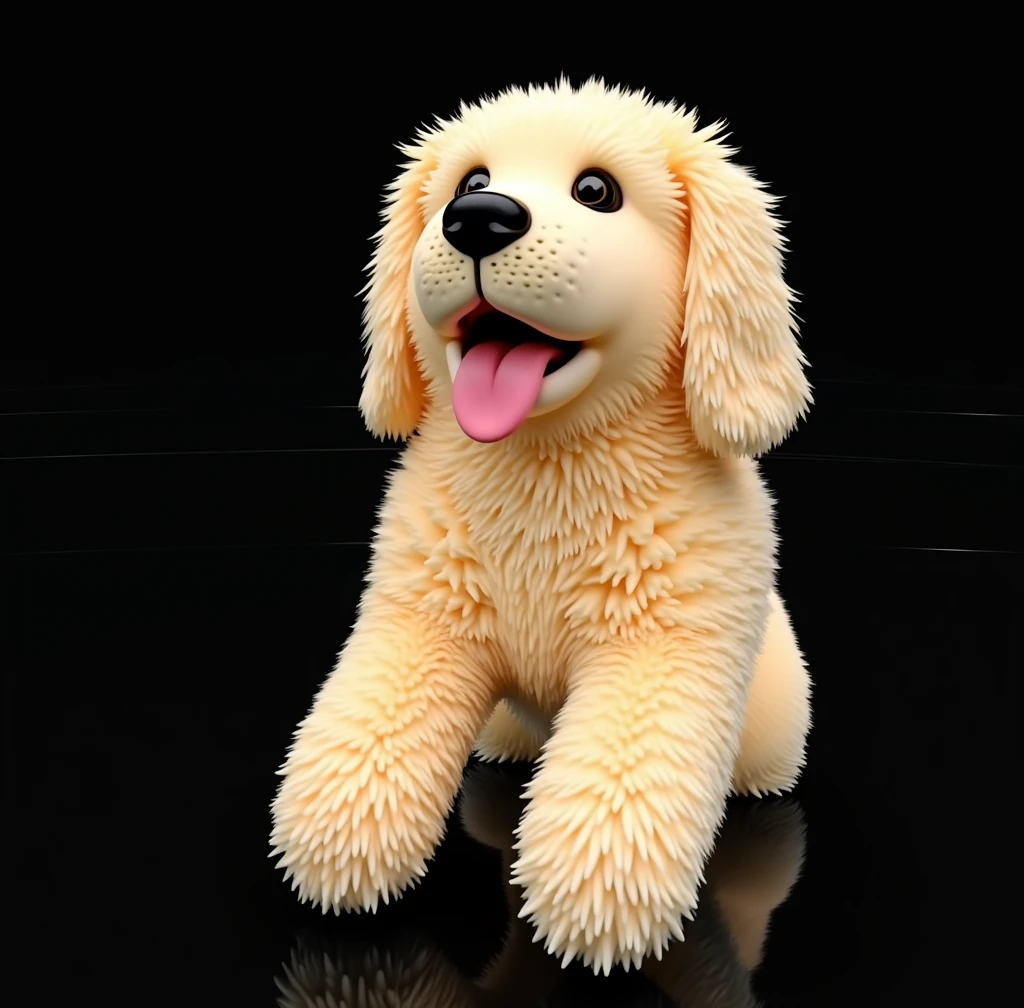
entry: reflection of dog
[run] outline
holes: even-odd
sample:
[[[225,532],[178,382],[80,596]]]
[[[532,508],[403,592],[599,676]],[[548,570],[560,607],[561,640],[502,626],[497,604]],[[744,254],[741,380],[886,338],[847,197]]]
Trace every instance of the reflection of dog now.
[[[409,941],[391,953],[362,943],[322,942],[304,934],[277,979],[279,1008],[462,1008],[474,1005],[472,987],[429,942]]]
[[[516,915],[522,895],[518,887],[507,886],[512,923],[497,957],[476,982],[461,976],[431,943],[414,939],[390,952],[358,944],[337,943],[325,948],[307,940],[295,951],[279,982],[281,1008],[344,1005],[348,1008],[399,1008],[530,1008],[535,1005],[605,1003],[601,982],[587,974],[562,970],[558,960],[532,941],[532,929]],[[800,872],[804,847],[802,818],[797,807],[789,802],[769,802],[735,809],[727,818],[707,869],[708,885],[684,942],[671,944],[660,961],[650,958],[642,965],[646,978],[683,1008],[745,1008],[756,1004],[749,976],[758,965],[772,912],[786,899]],[[520,777],[502,768],[475,768],[467,777],[461,809],[464,826],[474,838],[501,851],[505,879],[515,859],[514,830],[523,808]],[[634,976],[627,990],[616,989],[617,1004],[640,1006],[652,990]]]
[[[373,908],[419,878],[438,841],[470,747],[492,758],[541,757],[520,829],[515,881],[526,889],[526,908],[549,948],[607,969],[663,947],[695,904],[698,882],[730,789],[758,793],[790,788],[803,762],[809,682],[782,604],[773,592],[775,538],[769,497],[750,456],[781,440],[808,402],[770,199],[709,129],[696,130],[693,115],[594,83],[507,93],[420,137],[395,185],[372,268],[366,313],[369,354],[361,409],[376,433],[406,435],[418,428],[389,484],[358,622],[291,750],[274,808],[274,841],[303,898],[336,909]]]

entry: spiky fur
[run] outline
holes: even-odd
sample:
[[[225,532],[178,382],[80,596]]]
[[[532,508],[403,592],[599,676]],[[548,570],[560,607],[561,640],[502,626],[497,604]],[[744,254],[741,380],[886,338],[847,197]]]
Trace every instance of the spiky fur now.
[[[779,257],[781,243],[769,198],[716,139],[719,127],[697,131],[693,115],[593,81],[576,91],[565,84],[507,93],[423,134],[396,184],[371,269],[366,315],[369,355],[361,404],[368,426],[381,435],[417,433],[389,481],[357,624],[310,714],[298,729],[274,808],[274,844],[303,898],[336,909],[374,908],[420,877],[438,841],[473,742],[490,759],[539,755],[519,833],[515,881],[526,890],[523,910],[553,953],[581,956],[598,971],[660,953],[694,909],[703,870],[730,788],[757,793],[789,789],[800,771],[809,721],[809,681],[781,602],[774,593],[775,547],[771,501],[751,457],[784,437],[809,401]],[[603,155],[628,177],[651,230],[659,289],[610,347],[611,366],[578,399],[495,444],[480,445],[461,434],[450,409],[450,386],[438,340],[419,314],[408,276],[414,252],[466,164],[494,136],[541,121],[547,130],[575,128],[589,164]]]

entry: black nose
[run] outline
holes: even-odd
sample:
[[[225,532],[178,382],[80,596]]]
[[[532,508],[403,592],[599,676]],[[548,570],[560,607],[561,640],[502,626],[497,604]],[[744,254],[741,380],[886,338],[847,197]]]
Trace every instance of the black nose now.
[[[532,222],[527,208],[510,197],[495,192],[475,191],[458,196],[447,205],[442,218],[442,227],[446,240],[459,251],[475,260],[480,260],[501,250],[528,231]]]

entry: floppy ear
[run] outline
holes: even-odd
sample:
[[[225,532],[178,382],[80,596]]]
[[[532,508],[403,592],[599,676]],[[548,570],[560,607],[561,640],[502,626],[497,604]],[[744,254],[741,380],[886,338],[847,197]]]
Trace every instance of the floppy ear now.
[[[369,354],[363,370],[363,388],[359,404],[366,426],[378,437],[408,438],[419,422],[425,403],[425,385],[412,345],[407,316],[407,285],[414,247],[424,227],[421,205],[425,185],[437,163],[433,145],[426,141],[402,149],[403,153],[413,158],[388,188],[387,206],[383,212],[384,226],[374,237],[377,245],[367,269],[371,278],[364,289],[363,340]]]
[[[771,212],[776,201],[747,170],[727,160],[734,152],[716,139],[720,124],[694,132],[692,112],[681,119],[687,127],[677,137],[670,156],[673,169],[681,185],[688,223],[688,254],[684,287],[685,316],[683,334],[685,361],[683,377],[687,406],[694,433],[704,448],[720,456],[749,456],[763,453],[784,439],[811,402],[810,389],[802,369],[806,362],[797,344],[795,320],[791,310],[793,295],[783,280],[780,225]]]

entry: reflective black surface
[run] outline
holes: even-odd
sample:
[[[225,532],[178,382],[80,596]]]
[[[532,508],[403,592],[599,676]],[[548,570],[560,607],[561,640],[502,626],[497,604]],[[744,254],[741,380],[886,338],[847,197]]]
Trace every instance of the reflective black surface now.
[[[578,963],[563,965],[534,942],[531,925],[515,916],[521,903],[515,887],[505,889],[509,923],[482,970],[465,971],[433,938],[429,918],[419,920],[419,928],[372,944],[357,934],[301,934],[277,981],[284,1005],[308,1005],[325,995],[341,1002],[353,989],[392,990],[401,1002],[432,1008],[484,1005],[505,1006],[613,1003],[620,1005],[751,1005],[756,1002],[751,977],[762,961],[771,917],[785,903],[801,871],[805,849],[803,816],[793,801],[735,802],[724,822],[714,856],[709,861],[699,909],[687,927],[687,940],[674,943],[661,959],[650,958],[640,970],[601,978]],[[516,858],[513,832],[526,804],[519,795],[528,779],[527,767],[477,766],[468,771],[459,805],[459,829],[493,853],[500,864],[499,878],[505,878]],[[480,874],[493,884],[494,870]]]
[[[191,65],[146,86],[118,72],[105,89],[65,88],[44,122],[77,156],[47,197],[65,230],[33,255],[40,282],[32,323],[2,368],[5,733],[6,984],[16,1004],[190,1005],[348,1004],[345,985],[450,984],[449,1004],[647,1005],[764,1004],[775,1007],[1012,1003],[1020,950],[1021,387],[1019,344],[954,302],[949,262],[927,264],[930,248],[949,252],[921,223],[933,213],[948,228],[949,193],[927,200],[921,171],[940,147],[914,119],[925,160],[891,133],[924,103],[872,104],[872,86],[897,101],[881,70],[836,73],[833,88],[824,68],[788,73],[776,54],[754,88],[724,80],[719,51],[705,73],[693,67],[694,45],[681,81],[676,58],[602,67],[614,78],[698,105],[704,123],[727,117],[741,156],[780,195],[792,251],[787,279],[797,290],[816,403],[805,425],[762,464],[779,506],[781,586],[816,683],[808,769],[790,801],[734,802],[691,940],[657,968],[600,981],[577,967],[555,971],[510,917],[503,850],[514,818],[516,768],[492,772],[476,797],[486,843],[463,831],[457,813],[422,885],[373,917],[324,917],[297,902],[268,859],[269,806],[286,746],[351,626],[368,556],[367,541],[395,446],[372,441],[354,409],[360,385],[359,290],[383,190],[401,156],[391,146],[469,94],[595,68],[564,63],[467,69],[409,88],[333,77],[338,54],[285,66],[256,46],[253,68],[226,70],[223,46],[208,81]],[[850,140],[866,109],[878,109],[890,142],[868,152]],[[942,114],[963,120],[956,95],[944,92]],[[332,127],[348,85],[344,139]],[[75,349],[58,349],[55,334],[71,334]],[[823,123],[816,106],[827,91],[830,114]],[[699,993],[717,977],[718,1001]],[[432,1008],[427,992],[403,1002]],[[496,959],[510,980],[485,972]]]

